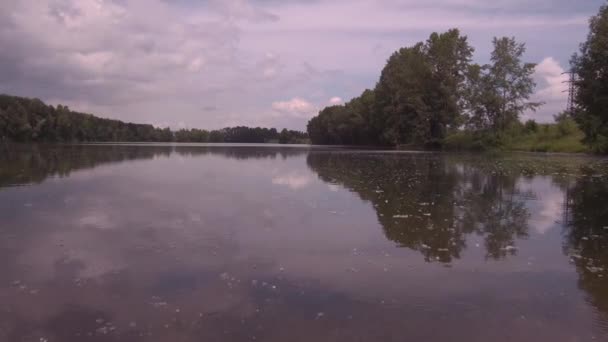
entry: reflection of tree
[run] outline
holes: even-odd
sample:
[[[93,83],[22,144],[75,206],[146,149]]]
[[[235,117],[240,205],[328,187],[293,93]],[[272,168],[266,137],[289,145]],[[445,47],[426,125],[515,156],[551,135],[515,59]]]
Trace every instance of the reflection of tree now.
[[[252,158],[256,159],[265,158],[275,158],[279,155],[282,159],[306,153],[306,149],[285,147],[217,146],[209,145],[205,146],[157,145],[119,145],[103,144],[101,145],[0,145],[0,187],[17,184],[36,183],[41,182],[51,176],[67,176],[74,170],[93,168],[99,165],[103,164],[142,159],[149,159],[162,156],[167,157],[174,153],[184,156],[197,156],[214,155],[241,160]]]
[[[449,262],[460,257],[466,246],[467,235],[477,233],[484,237],[487,256],[496,259],[515,253],[515,239],[527,237],[529,214],[516,186],[517,176],[504,173],[489,172],[466,163],[455,162],[432,154],[389,155],[325,153],[310,153],[307,160],[309,167],[316,172],[323,181],[339,184],[355,192],[363,199],[372,203],[387,237],[400,245],[420,252],[429,261]]]
[[[462,197],[462,205],[465,209],[462,224],[468,227],[475,227],[475,231],[485,237],[485,245],[488,257],[496,259],[515,253],[515,238],[523,238],[527,237],[529,214],[524,204],[519,197],[519,192],[516,187],[516,177],[482,172],[474,169],[468,169],[468,172],[463,172],[465,188]]]
[[[219,145],[203,145],[195,146],[181,145],[175,146],[174,151],[183,156],[217,155],[223,157],[242,160],[249,159],[274,159],[278,157],[285,159],[296,156],[306,154],[308,150],[302,147],[262,146],[248,145],[232,146],[217,144]]]
[[[158,155],[169,155],[172,150],[154,147],[150,148],[139,148],[127,146],[96,145],[92,146],[74,145],[57,145],[53,146],[37,145],[13,145],[3,148],[0,158],[0,187],[13,184],[20,184],[40,182],[50,176],[67,176],[73,170],[92,168],[102,164],[140,159],[148,159]]]
[[[588,176],[580,179],[573,187],[568,190],[567,200],[568,206],[568,229],[566,234],[564,250],[569,255],[576,266],[579,277],[579,286],[588,293],[590,302],[602,312],[608,316],[608,186],[608,178]]]

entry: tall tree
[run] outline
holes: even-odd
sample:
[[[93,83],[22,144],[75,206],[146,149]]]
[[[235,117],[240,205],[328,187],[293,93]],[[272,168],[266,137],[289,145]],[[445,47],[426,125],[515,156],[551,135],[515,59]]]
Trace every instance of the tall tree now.
[[[493,39],[494,48],[491,58],[491,64],[478,68],[469,69],[469,75],[477,84],[473,86],[475,92],[471,105],[471,110],[475,124],[499,134],[511,124],[518,121],[521,114],[527,110],[536,110],[542,103],[528,101],[537,87],[532,77],[536,64],[523,62],[522,58],[526,50],[526,44],[516,42],[515,38],[503,37]]]
[[[429,91],[432,74],[425,52],[425,47],[423,43],[419,43],[411,47],[403,48],[393,54],[389,59],[381,74],[380,79],[376,87],[376,96],[378,108],[378,115],[372,118],[372,126],[381,129],[380,141],[396,145],[413,143],[422,144],[428,134],[430,123],[430,110],[427,99],[430,95]]]
[[[431,95],[428,99],[431,112],[430,126],[428,134],[432,143],[439,144],[447,134],[449,129],[462,125],[462,116],[465,104],[462,100],[466,87],[466,77],[474,49],[468,43],[466,36],[461,36],[458,29],[452,29],[444,33],[432,33],[426,43],[426,52],[432,73],[432,80]]]
[[[396,144],[411,143],[427,145],[438,145],[446,135],[448,130],[459,125],[463,107],[462,96],[465,88],[466,74],[474,49],[469,45],[466,36],[461,36],[459,30],[453,29],[443,33],[433,33],[425,43],[419,43],[409,48],[404,48],[392,55],[384,69],[376,89],[378,104],[378,115],[374,117],[376,124],[385,124],[382,138]]]
[[[581,44],[579,54],[575,54],[571,60],[572,70],[577,77],[575,82],[576,90],[575,102],[577,109],[574,114],[575,119],[586,135],[585,142],[589,144],[594,151],[608,153],[608,4],[600,8],[599,13],[591,18],[589,23],[590,31],[585,42]]]

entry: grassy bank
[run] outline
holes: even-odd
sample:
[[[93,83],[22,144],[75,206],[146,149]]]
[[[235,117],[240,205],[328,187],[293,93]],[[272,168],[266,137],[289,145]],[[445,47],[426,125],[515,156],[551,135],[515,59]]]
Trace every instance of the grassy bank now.
[[[544,124],[528,123],[524,125],[518,125],[498,134],[486,133],[478,133],[463,131],[448,136],[444,141],[443,148],[447,150],[475,150],[480,151],[491,150],[542,152],[581,153],[590,151],[582,142],[584,134],[570,118],[553,124]]]

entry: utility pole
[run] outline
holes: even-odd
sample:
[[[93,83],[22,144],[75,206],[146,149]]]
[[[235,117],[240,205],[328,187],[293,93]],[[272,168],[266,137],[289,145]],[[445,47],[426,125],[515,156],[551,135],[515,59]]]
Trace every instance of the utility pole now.
[[[575,105],[574,101],[575,93],[575,85],[576,77],[575,73],[571,70],[563,73],[561,75],[568,74],[570,78],[566,81],[561,82],[564,83],[568,83],[568,89],[563,91],[564,92],[568,92],[567,108],[566,110],[569,115],[572,116],[574,115]]]

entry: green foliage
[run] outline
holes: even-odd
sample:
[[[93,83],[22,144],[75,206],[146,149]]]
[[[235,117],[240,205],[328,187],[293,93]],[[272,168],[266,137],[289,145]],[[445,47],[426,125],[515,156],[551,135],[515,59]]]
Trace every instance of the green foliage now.
[[[258,143],[263,143],[280,141],[286,143],[306,143],[308,134],[302,132],[285,130],[281,140],[279,134],[275,128],[251,128],[242,126],[230,127],[219,130],[209,131],[197,129],[182,129],[174,132],[167,128],[157,128],[151,125],[127,123],[121,121],[101,118],[91,115],[72,111],[66,106],[48,106],[38,99],[31,99],[4,95],[0,95],[0,141],[31,142],[99,142],[119,141],[130,142],[199,142]]]
[[[175,140],[177,142],[209,142],[209,132],[205,130],[193,129],[189,130],[185,129],[182,129],[174,132]]]
[[[475,144],[490,144],[489,147],[499,146],[501,142],[500,135],[511,126],[519,122],[519,117],[524,111],[536,109],[541,104],[528,101],[534,90],[535,84],[532,76],[535,65],[521,61],[526,45],[516,42],[514,38],[495,38],[491,64],[482,66],[470,63],[474,50],[456,28],[443,33],[433,33],[426,42],[420,42],[410,47],[402,48],[390,57],[374,90],[367,90],[360,96],[341,106],[333,106],[323,109],[318,116],[310,120],[307,128],[312,142],[318,144],[368,144],[402,146],[441,147],[447,137],[456,145],[468,145],[467,141],[459,141],[461,135],[455,134],[463,125],[474,132]],[[537,129],[529,125],[530,130]]]
[[[388,62],[383,70],[376,88],[376,95],[378,114],[374,121],[375,125],[381,132],[380,141],[394,145],[413,143],[421,143],[430,128],[429,122],[431,111],[426,100],[429,96],[432,72],[424,52],[424,43],[419,43],[413,47],[401,49],[390,57]]]
[[[377,134],[373,133],[374,129],[373,124],[375,105],[375,92],[368,89],[363,92],[361,96],[353,99],[344,105],[326,107],[318,115],[309,121],[307,128],[312,143],[317,144],[350,145],[371,145],[380,143]]]
[[[446,137],[443,142],[442,148],[446,150],[469,151],[486,151],[501,150],[503,147],[503,142],[499,136],[485,132],[460,131]]]
[[[573,114],[574,118],[586,134],[585,142],[596,152],[608,153],[608,5],[604,5],[600,9],[598,14],[590,19],[590,31],[586,41],[581,45],[579,54],[575,54],[571,61],[572,70],[577,77],[575,82],[576,90],[575,102],[577,108]]]
[[[443,148],[447,150],[476,150],[480,151],[497,150],[522,151],[535,152],[554,152],[575,153],[588,151],[588,149],[582,142],[584,135],[572,118],[566,118],[553,124],[539,124],[531,120],[528,121],[524,124],[517,123],[513,124],[507,129],[499,134],[494,134],[487,131],[461,131],[447,137],[444,141]]]
[[[30,99],[5,95],[0,95],[0,140],[7,140],[21,142],[35,142],[39,141],[58,142],[96,141],[170,141],[174,138],[171,132],[148,125],[120,122],[122,121],[99,118],[89,114],[85,114],[71,111],[67,106],[58,105],[58,107],[48,106],[38,99]]]
[[[475,131],[484,131],[499,134],[506,129],[519,122],[519,117],[525,110],[534,110],[542,104],[527,101],[534,92],[535,83],[532,77],[534,72],[535,64],[522,62],[521,58],[525,51],[525,44],[517,43],[514,38],[503,37],[493,39],[494,49],[491,56],[491,64],[481,66],[473,64],[468,67],[468,88],[464,97],[469,113],[467,124],[468,128]]]
[[[308,131],[312,142],[316,144],[328,144],[341,145],[362,144],[366,144],[365,129],[365,123],[361,114],[353,108],[354,104],[357,100],[351,102],[343,106],[334,106],[328,107],[322,110],[319,115],[311,120],[308,125]]]
[[[306,133],[292,130],[283,129],[279,134],[279,136],[278,140],[280,144],[304,144],[308,143],[308,136]]]
[[[537,122],[533,120],[527,120],[524,124],[524,128],[527,133],[533,133],[537,132],[539,128],[538,128],[539,126]]]
[[[402,48],[391,56],[383,70],[376,88],[376,101],[377,111],[373,121],[376,132],[380,132],[380,142],[396,145],[405,144],[414,144],[424,146],[438,146],[450,130],[460,125],[463,111],[463,97],[466,85],[466,74],[474,49],[468,45],[467,36],[462,36],[456,28],[444,33],[433,33],[425,43],[420,43],[408,48]]]

